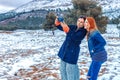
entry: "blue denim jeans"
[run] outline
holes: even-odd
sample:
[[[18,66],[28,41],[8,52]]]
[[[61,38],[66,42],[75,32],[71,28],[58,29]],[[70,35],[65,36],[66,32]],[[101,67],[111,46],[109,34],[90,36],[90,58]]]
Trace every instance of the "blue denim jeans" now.
[[[87,80],[97,80],[97,77],[100,70],[101,66],[103,62],[92,61],[91,66],[90,64],[89,70],[87,76],[91,77]]]
[[[79,80],[79,69],[77,64],[70,64],[65,62],[61,60],[60,69],[61,76],[61,80]]]

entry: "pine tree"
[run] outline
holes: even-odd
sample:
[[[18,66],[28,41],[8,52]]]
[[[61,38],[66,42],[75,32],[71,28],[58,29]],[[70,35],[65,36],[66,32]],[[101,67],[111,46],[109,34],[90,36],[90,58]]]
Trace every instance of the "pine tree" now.
[[[106,30],[106,26],[108,18],[107,17],[102,15],[102,10],[101,5],[100,7],[96,1],[86,0],[72,0],[73,5],[73,9],[68,9],[69,12],[70,13],[65,16],[65,22],[69,24],[76,24],[76,22],[80,15],[89,16],[91,16],[95,18],[99,31],[100,30],[103,34]]]
[[[56,17],[54,13],[53,12],[50,12],[46,15],[46,19],[44,23],[43,24],[43,29],[46,30],[54,30],[55,28],[54,22]]]

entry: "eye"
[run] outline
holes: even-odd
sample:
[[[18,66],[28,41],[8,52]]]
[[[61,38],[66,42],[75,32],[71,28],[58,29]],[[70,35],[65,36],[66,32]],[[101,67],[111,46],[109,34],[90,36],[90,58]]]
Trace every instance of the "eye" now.
[[[80,23],[85,23],[81,21],[80,21]]]

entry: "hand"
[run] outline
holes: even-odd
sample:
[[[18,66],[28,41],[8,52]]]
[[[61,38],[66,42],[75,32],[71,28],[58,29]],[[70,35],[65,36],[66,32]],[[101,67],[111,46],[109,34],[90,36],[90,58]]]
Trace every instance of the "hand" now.
[[[59,26],[60,24],[59,20],[58,22],[58,17],[56,17],[55,22],[55,26]]]
[[[64,18],[60,16],[57,18],[59,22],[63,22],[64,20]]]
[[[58,12],[57,17],[57,18],[59,22],[63,22],[64,21],[63,14],[59,14]]]

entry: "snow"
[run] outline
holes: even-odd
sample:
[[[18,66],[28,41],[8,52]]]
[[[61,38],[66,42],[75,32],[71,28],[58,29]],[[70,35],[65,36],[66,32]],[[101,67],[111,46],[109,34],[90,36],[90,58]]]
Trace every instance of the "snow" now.
[[[15,31],[8,32],[4,31],[0,31],[0,80],[26,80],[24,79],[31,80],[60,80],[60,75],[59,68],[60,60],[57,55],[58,52],[60,47],[62,44],[65,38],[65,33],[61,31],[57,30],[55,30],[55,35],[53,35],[51,31],[37,30],[17,30]],[[108,53],[108,61],[103,64],[99,74],[98,80],[120,80],[119,78],[120,76],[120,54],[119,56],[120,50],[120,39],[118,34],[119,30],[116,27],[116,25],[109,25],[108,24],[106,33],[101,35],[106,39],[107,43],[106,47],[105,47]],[[79,60],[78,63],[80,71],[80,77],[81,79],[85,79],[87,74],[87,71],[89,67],[91,61],[88,50],[86,38],[82,41],[81,48],[81,52],[79,56]]]
[[[12,68],[10,72],[7,73],[10,75],[14,75],[16,71],[17,71],[21,68],[26,68],[24,69],[29,68],[29,66],[33,65],[37,62],[33,61],[34,60],[31,56],[30,58],[27,58],[19,60],[19,62],[14,64],[11,66]],[[25,65],[26,64],[28,65]]]
[[[15,9],[16,10],[12,10],[15,11],[17,13],[22,12],[26,12],[34,10],[46,9],[47,10],[53,10],[60,9],[65,10],[69,8],[73,8],[73,5],[71,1],[73,0],[63,0],[65,1],[61,0],[34,0],[36,1],[32,1]],[[120,0],[94,0],[99,2],[98,6],[99,4],[102,8],[102,12],[105,13],[102,15],[105,15],[109,17],[109,19],[118,17],[120,13],[120,3],[119,5],[120,1]]]
[[[72,0],[64,0],[64,3],[63,0],[50,0],[52,1],[48,0],[44,1],[45,0],[39,0],[37,1],[32,1],[27,4],[24,5],[19,7],[16,9],[15,8],[15,12],[19,13],[20,12],[26,12],[34,10],[45,9],[47,10],[52,9],[52,10],[59,9],[63,9],[64,10],[68,8],[72,8],[73,7],[71,1]]]

